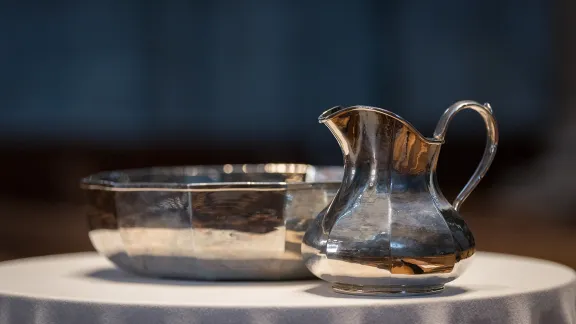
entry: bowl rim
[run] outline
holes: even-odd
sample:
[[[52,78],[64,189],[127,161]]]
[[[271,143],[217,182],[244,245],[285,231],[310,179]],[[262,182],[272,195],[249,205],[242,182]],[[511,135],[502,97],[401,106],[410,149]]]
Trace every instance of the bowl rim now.
[[[139,181],[132,181],[122,182],[105,179],[113,177],[115,173],[126,174],[151,173],[171,170],[175,171],[180,169],[182,173],[196,175],[200,172],[225,173],[266,173],[303,175],[307,178],[315,176],[317,171],[326,170],[338,170],[343,173],[343,166],[329,165],[324,166],[298,163],[265,163],[261,164],[228,164],[169,166],[123,169],[98,172],[81,179],[79,188],[89,190],[99,190],[124,192],[129,191],[186,191],[190,192],[215,191],[282,191],[290,189],[311,189],[323,186],[340,186],[341,180],[313,181],[264,181],[252,182],[248,181],[228,182],[201,182],[187,183],[183,182]]]

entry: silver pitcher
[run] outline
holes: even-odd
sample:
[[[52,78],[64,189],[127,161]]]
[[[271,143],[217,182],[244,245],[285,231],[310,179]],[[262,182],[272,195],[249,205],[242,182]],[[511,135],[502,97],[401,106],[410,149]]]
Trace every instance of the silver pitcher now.
[[[454,103],[442,116],[432,138],[425,138],[408,122],[391,112],[379,108],[364,106],[336,107],[324,112],[318,119],[327,126],[336,138],[343,152],[345,169],[341,187],[332,202],[318,215],[305,234],[302,245],[303,260],[311,272],[321,279],[331,282],[334,290],[341,293],[374,295],[387,294],[418,294],[442,291],[445,284],[457,278],[468,264],[475,251],[475,242],[472,234],[458,212],[462,204],[486,173],[495,155],[498,139],[497,125],[490,105],[467,101]],[[487,128],[487,144],[482,160],[472,177],[451,205],[441,193],[436,178],[436,167],[439,154],[449,123],[455,114],[466,109],[472,109],[482,116]]]

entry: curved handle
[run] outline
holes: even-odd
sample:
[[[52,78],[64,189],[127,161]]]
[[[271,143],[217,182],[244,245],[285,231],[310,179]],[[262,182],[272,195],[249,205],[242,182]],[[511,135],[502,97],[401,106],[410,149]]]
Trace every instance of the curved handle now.
[[[477,168],[471,178],[458,195],[454,201],[453,205],[454,209],[458,211],[465,200],[476,187],[488,170],[494,158],[498,143],[498,130],[491,106],[487,103],[483,105],[473,101],[461,101],[454,104],[445,111],[438,123],[434,133],[434,138],[443,141],[449,124],[454,115],[463,110],[468,109],[474,110],[480,114],[485,123],[487,131],[487,140],[485,150],[482,158]]]

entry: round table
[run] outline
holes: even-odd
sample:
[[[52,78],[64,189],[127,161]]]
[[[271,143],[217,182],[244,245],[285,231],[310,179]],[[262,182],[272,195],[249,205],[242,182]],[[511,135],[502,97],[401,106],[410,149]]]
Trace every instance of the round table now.
[[[290,282],[207,282],[154,279],[135,276],[116,269],[110,262],[94,253],[69,254],[16,260],[0,263],[0,323],[87,324],[136,323],[140,324],[155,323],[187,324],[194,323],[343,323],[347,324],[366,323],[544,323],[576,323],[576,273],[568,267],[542,260],[499,254],[478,252],[467,273],[452,283],[440,294],[416,297],[358,297],[334,293],[327,283],[317,280]]]

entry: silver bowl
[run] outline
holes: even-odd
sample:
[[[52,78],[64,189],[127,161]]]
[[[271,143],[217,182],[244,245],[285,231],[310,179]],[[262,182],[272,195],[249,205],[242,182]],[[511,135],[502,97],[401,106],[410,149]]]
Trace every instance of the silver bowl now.
[[[331,202],[339,187],[343,172],[342,167],[317,167],[299,164],[262,164],[258,165],[232,165],[172,167],[103,172],[82,179],[81,188],[86,189],[89,208],[87,212],[90,228],[89,237],[95,249],[123,270],[146,276],[204,280],[273,280],[304,279],[312,276],[303,263],[300,252],[303,235],[315,216]]]

